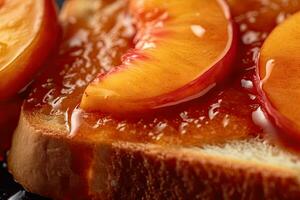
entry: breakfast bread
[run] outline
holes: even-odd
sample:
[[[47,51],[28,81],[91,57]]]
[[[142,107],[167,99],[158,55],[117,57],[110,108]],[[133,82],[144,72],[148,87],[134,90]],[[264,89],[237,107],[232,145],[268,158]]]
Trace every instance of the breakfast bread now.
[[[249,94],[241,91],[239,87],[231,86],[211,92],[209,96],[176,107],[171,111],[158,111],[145,117],[133,116],[128,119],[97,113],[86,113],[78,107],[85,88],[99,70],[104,73],[107,67],[118,65],[118,58],[132,45],[130,41],[135,28],[129,24],[130,18],[126,13],[126,1],[69,0],[65,4],[60,17],[64,32],[64,39],[56,60],[49,64],[48,68],[32,86],[32,92],[24,102],[18,126],[15,132],[8,160],[8,167],[15,180],[31,192],[55,199],[207,199],[300,199],[300,160],[298,155],[289,151],[276,143],[267,131],[257,127],[258,123],[265,129],[267,119],[264,118],[258,105],[248,100]],[[242,25],[248,22],[246,16],[253,12],[249,7],[262,10],[263,16],[258,15],[256,19],[275,20],[274,16],[268,14],[268,6],[258,1],[250,0],[243,5],[235,1],[229,1],[237,24]],[[262,38],[258,41],[245,39],[244,44],[241,44],[241,57],[261,45]],[[285,6],[286,12],[295,12],[295,3],[292,8]],[[271,28],[262,23],[258,23],[258,27]],[[252,60],[244,65],[254,65]],[[240,33],[245,35],[252,31]],[[207,113],[203,118],[203,113]]]
[[[299,158],[267,143],[259,139],[253,139],[242,141],[232,141],[221,146],[206,146],[199,148],[168,147],[157,145],[112,141],[73,141],[58,130],[52,129],[32,115],[23,111],[21,117],[19,125],[15,133],[12,148],[9,154],[9,168],[15,179],[29,191],[56,199],[298,199],[300,194],[299,173]]]

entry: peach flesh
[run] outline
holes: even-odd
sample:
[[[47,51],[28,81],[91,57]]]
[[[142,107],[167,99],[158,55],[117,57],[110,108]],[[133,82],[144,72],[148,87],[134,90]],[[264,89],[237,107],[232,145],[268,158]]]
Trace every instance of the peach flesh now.
[[[25,112],[35,114],[42,113],[42,115],[53,116],[65,129],[64,133],[82,141],[97,138],[107,138],[129,142],[140,142],[165,145],[201,146],[205,144],[221,144],[229,140],[239,140],[256,137],[260,130],[252,122],[250,113],[256,109],[254,101],[249,99],[248,93],[240,86],[240,76],[230,76],[231,82],[213,91],[202,98],[165,109],[154,110],[155,116],[148,113],[135,116],[131,115],[120,118],[102,113],[86,113],[76,108],[86,87],[90,83],[86,82],[82,85],[77,85],[77,80],[86,80],[95,69],[100,73],[106,71],[107,66],[114,67],[121,63],[121,58],[132,45],[132,35],[122,33],[134,33],[132,26],[123,18],[128,19],[127,6],[124,0],[118,0],[90,9],[94,4],[90,6],[83,6],[76,4],[72,7],[68,7],[72,21],[65,14],[64,38],[59,51],[63,52],[49,64],[49,69],[32,87],[32,93],[23,106]],[[96,45],[100,41],[107,41],[106,38],[111,38],[108,43],[113,44],[109,49]],[[252,60],[247,66],[237,64],[242,60],[236,59],[237,71],[253,65]],[[63,89],[71,85],[72,89],[70,93],[66,95]],[[240,53],[246,54],[246,46],[240,45]],[[52,79],[50,88],[44,88],[43,84],[49,84],[48,79]],[[87,41],[84,35],[81,30],[92,36]],[[120,2],[123,6],[119,10],[107,8],[115,8]],[[111,60],[104,63],[99,66],[99,61]],[[244,15],[245,11],[241,11],[236,15]],[[102,12],[110,9],[113,13]],[[244,57],[252,59],[252,54]],[[79,0],[87,4],[87,0]],[[53,88],[57,91],[51,94]],[[248,79],[253,76],[249,74],[248,78],[242,77]],[[75,48],[73,42],[77,40]],[[102,57],[95,57],[101,53]],[[96,28],[101,26],[101,31]],[[51,127],[51,119],[48,123]],[[68,76],[75,73],[75,76]],[[182,118],[184,114],[187,118]],[[70,70],[65,71],[66,67]],[[101,19],[110,19],[107,21]],[[93,75],[95,79],[97,74]],[[92,13],[84,10],[92,11]],[[92,21],[98,23],[90,23]],[[124,42],[120,44],[120,40]]]
[[[131,11],[137,23],[138,29],[135,40],[135,49],[129,51],[130,54],[124,55],[122,65],[105,75],[101,75],[93,82],[87,88],[81,102],[81,107],[88,111],[100,111],[114,113],[123,113],[149,110],[174,105],[197,98],[204,95],[219,83],[224,80],[231,70],[236,50],[236,40],[234,27],[230,19],[229,10],[226,4],[222,1],[198,1],[194,0],[189,2],[177,1],[170,3],[166,3],[160,0],[149,0],[140,5],[131,0]]]
[[[300,99],[300,57],[298,53],[300,49],[300,12],[299,12],[286,20],[283,24],[279,25],[270,35],[265,42],[262,48],[257,69],[259,78],[258,89],[266,112],[283,133],[279,134],[292,142],[291,138],[293,138],[298,142],[300,142],[300,109],[299,105]]]
[[[10,98],[13,96],[27,84],[32,80],[33,76],[41,66],[56,45],[59,28],[57,20],[55,4],[53,0],[29,0],[25,2],[22,0],[12,0],[3,2],[0,11],[0,91],[0,100],[2,101]]]

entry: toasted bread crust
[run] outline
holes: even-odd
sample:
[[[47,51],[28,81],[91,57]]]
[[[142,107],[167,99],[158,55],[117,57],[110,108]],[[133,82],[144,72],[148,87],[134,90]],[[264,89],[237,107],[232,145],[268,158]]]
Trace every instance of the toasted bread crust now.
[[[140,143],[132,143],[117,141],[101,141],[79,140],[69,137],[57,123],[50,124],[46,119],[34,112],[22,109],[19,125],[14,135],[12,147],[9,154],[8,163],[9,169],[16,180],[28,190],[38,194],[56,199],[99,199],[103,200],[108,199],[186,199],[293,199],[300,199],[300,174],[297,170],[261,162],[251,162],[244,159],[234,159],[229,156],[217,156],[200,150],[190,149],[175,146],[171,147]],[[62,17],[70,16],[74,13],[81,13],[75,9],[82,6],[76,6],[75,1],[68,1],[63,10]]]
[[[20,121],[13,140],[8,162],[10,171],[18,182],[22,184],[27,190],[38,194],[56,199],[300,199],[300,185],[299,178],[294,170],[282,168],[261,163],[246,162],[208,154],[191,149],[184,149],[145,144],[103,141],[77,141],[49,130],[43,130],[42,125],[38,123],[32,123],[32,116],[22,110]]]

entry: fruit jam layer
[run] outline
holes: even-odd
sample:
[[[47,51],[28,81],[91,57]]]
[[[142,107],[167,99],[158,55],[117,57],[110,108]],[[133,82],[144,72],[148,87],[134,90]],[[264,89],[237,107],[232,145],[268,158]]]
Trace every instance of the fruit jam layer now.
[[[292,13],[300,9],[300,1],[292,0],[271,0],[267,1],[255,0],[240,1],[234,0],[229,0],[234,19],[240,31],[239,54],[235,62],[235,72],[221,88],[216,88],[204,97],[190,102],[139,116],[115,117],[101,113],[86,113],[78,107],[85,88],[99,72],[104,73],[121,62],[121,57],[132,45],[132,39],[135,33],[135,28],[130,16],[126,13],[126,4],[124,0],[117,1],[85,1],[77,7],[69,7],[64,10],[62,17],[64,28],[64,39],[57,57],[49,64],[48,69],[33,86],[32,92],[26,101],[24,109],[44,117],[51,127],[54,121],[60,125],[57,129],[74,138],[107,139],[115,139],[133,142],[141,142],[189,146],[200,146],[206,144],[219,144],[231,140],[247,139],[253,137],[263,137],[261,126],[262,114],[256,96],[256,91],[253,85],[253,80],[255,73],[255,62],[262,44],[272,29]]]

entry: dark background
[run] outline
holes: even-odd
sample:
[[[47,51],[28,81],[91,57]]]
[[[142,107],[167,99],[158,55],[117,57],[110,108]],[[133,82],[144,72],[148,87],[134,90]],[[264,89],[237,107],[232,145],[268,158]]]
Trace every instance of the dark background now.
[[[57,3],[61,6],[64,0],[57,0]]]
[[[7,168],[6,163],[2,162],[0,162],[0,200],[48,200],[48,199],[40,197],[36,195],[26,192],[20,185],[15,182],[14,181],[10,174],[7,172]],[[61,6],[64,0],[56,0],[59,5],[60,6]]]

